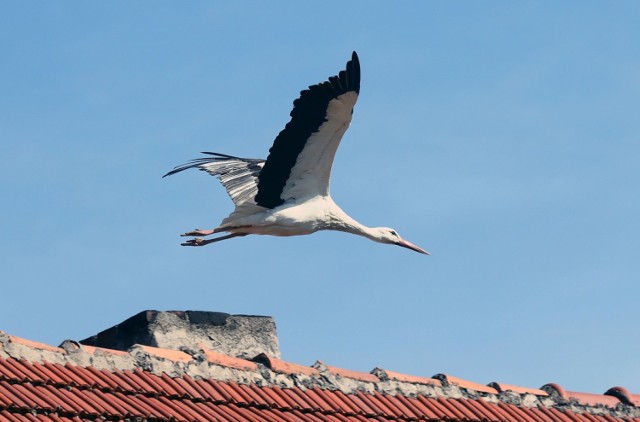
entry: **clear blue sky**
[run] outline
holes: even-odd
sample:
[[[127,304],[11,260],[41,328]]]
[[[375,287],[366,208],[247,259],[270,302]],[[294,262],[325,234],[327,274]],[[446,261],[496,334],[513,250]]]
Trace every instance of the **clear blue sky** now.
[[[0,186],[1,331],[51,344],[87,337],[142,310],[203,310],[275,316],[284,360],[310,365],[318,358],[331,365],[365,371],[378,367],[422,376],[445,373],[481,383],[496,381],[532,387],[555,381],[570,390],[600,393],[617,384],[640,393],[640,42],[640,2],[624,2],[369,2],[49,2],[3,2],[0,6]],[[179,234],[196,227],[213,228],[233,207],[217,180],[195,170],[161,180],[163,173],[206,150],[262,158],[285,123],[298,91],[342,70],[353,49],[360,53],[363,86],[352,124],[339,150],[332,175],[332,194],[345,211],[366,225],[394,227],[409,240],[432,252],[430,257],[341,233],[323,233],[297,238],[246,237],[200,248],[181,248]]]

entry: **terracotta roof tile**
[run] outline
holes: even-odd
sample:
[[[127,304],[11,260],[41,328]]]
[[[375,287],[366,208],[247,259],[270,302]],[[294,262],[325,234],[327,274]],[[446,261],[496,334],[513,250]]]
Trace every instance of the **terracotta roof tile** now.
[[[36,409],[40,409],[50,411],[54,410],[56,407],[51,405],[48,396],[44,391],[44,388],[39,388],[31,384],[23,384],[26,390],[30,393],[30,397],[38,403]]]
[[[328,400],[326,396],[322,390],[318,389],[308,389],[305,393],[318,405],[320,410],[323,411],[329,412],[337,410],[335,406],[331,404],[331,400]]]
[[[45,350],[58,353],[64,353],[64,349],[46,344],[26,339],[18,337],[11,335],[7,335],[11,343],[21,344],[30,348],[40,349],[41,350]]]
[[[532,420],[534,420],[538,422],[547,422],[548,420],[539,408],[526,408],[527,413],[528,413]]]
[[[535,407],[536,408],[527,408],[523,407],[522,409],[525,409],[525,411],[531,420],[537,422],[546,422],[548,421],[542,413],[539,408]]]
[[[47,379],[44,378],[34,370],[34,366],[28,362],[23,360],[8,359],[4,361],[6,367],[10,367],[12,372],[16,375],[16,380],[27,380],[31,382],[43,382]]]
[[[565,400],[573,400],[583,405],[600,406],[604,406],[614,408],[619,404],[621,400],[625,400],[625,396],[618,394],[605,394],[605,395],[568,391],[559,385],[554,383],[544,384],[542,388],[544,390],[553,392]],[[611,389],[607,393],[613,390]]]
[[[627,404],[633,405],[640,408],[640,394],[631,394],[626,388],[617,386],[618,387],[613,387],[608,390],[604,395],[610,395],[618,398],[622,401]]]
[[[454,415],[456,420],[469,420],[469,417],[465,413],[461,411],[459,407],[456,400],[448,400],[441,397],[437,398],[438,403],[447,409],[451,413]]]
[[[104,413],[113,416],[120,414],[120,412],[114,407],[111,404],[108,400],[104,400],[100,395],[98,390],[87,390],[86,392],[85,399],[95,407],[99,409]]]
[[[151,416],[157,418],[163,417],[166,418],[170,415],[162,415],[160,411],[147,406],[145,402],[146,401],[143,395],[128,395],[118,392],[113,395],[116,402],[125,409],[125,415],[130,415],[134,417],[142,417],[147,418]]]
[[[229,397],[231,401],[241,404],[248,404],[251,400],[246,398],[241,394],[231,387],[230,387],[229,383],[216,383],[214,387],[217,387],[218,391],[223,392]]]
[[[23,409],[29,409],[35,407],[36,403],[31,399],[30,400],[29,393],[25,394],[25,389],[22,385],[18,384],[13,385],[8,383],[5,381],[0,381],[0,394],[7,399],[8,399],[9,403],[6,407],[13,406]]]
[[[53,381],[55,384],[64,385],[75,385],[73,379],[68,376],[65,371],[61,371],[54,365],[48,362],[44,362],[40,369],[49,374],[49,379]]]
[[[92,402],[88,397],[87,390],[76,391],[72,391],[64,389],[58,389],[65,397],[66,401],[73,404],[75,410],[78,414],[87,415],[95,417],[103,413],[103,410],[95,406]]]
[[[420,415],[429,420],[442,419],[431,407],[426,405],[421,399],[419,395],[418,397],[410,399],[414,407],[418,410]]]
[[[136,369],[132,372],[127,371],[125,375],[128,379],[131,385],[135,386],[135,391],[147,395],[150,393],[159,392],[163,393],[160,395],[172,398],[182,398],[187,396],[183,390],[179,388],[172,378],[163,373],[160,376]]]
[[[496,389],[492,387],[480,384],[459,378],[450,375],[444,374],[438,374],[433,377],[449,384],[456,385],[461,388],[492,394],[496,394],[498,393]]]
[[[324,395],[325,399],[341,413],[355,413],[353,408],[345,401],[344,397],[340,397],[339,391],[335,391],[329,390],[330,391],[323,390],[317,387],[314,387],[315,390]],[[384,409],[380,411],[384,414]]]
[[[188,381],[190,377],[188,375],[183,377],[176,377],[172,378],[175,383],[179,385],[181,389],[185,392],[186,397],[193,399],[205,399],[205,397],[201,395],[201,393],[195,388],[193,384]]]
[[[382,379],[389,379],[389,380],[416,384],[435,385],[440,386],[442,385],[441,381],[437,379],[405,374],[380,368],[375,368],[372,372]]]
[[[205,391],[206,391],[209,397],[215,403],[228,401],[231,397],[227,398],[224,393],[223,395],[218,389],[214,388],[215,383],[216,385],[215,381],[207,380],[197,380],[198,385]]]
[[[231,390],[240,396],[245,403],[250,404],[255,404],[263,402],[258,395],[257,397],[250,389],[243,385],[236,384],[236,383],[231,381],[226,383],[226,386]]]
[[[412,398],[408,398],[403,395],[395,395],[394,398],[401,406],[401,410],[404,409],[404,413],[410,418],[417,418],[422,417],[422,413],[417,405],[418,401]]]
[[[208,402],[203,402],[202,406],[206,412],[206,413],[216,415],[214,420],[226,420],[232,420],[227,414],[226,410],[227,406],[215,404]]]
[[[457,420],[460,416],[456,412],[452,410],[450,405],[448,405],[444,399],[440,397],[432,399],[431,398],[433,404],[439,408],[445,415],[445,418],[453,420]]]
[[[465,419],[470,421],[477,420],[478,417],[475,411],[474,404],[481,408],[485,403],[479,400],[456,399],[454,400],[449,400],[447,401],[459,410],[463,414]],[[499,420],[499,418],[491,417],[492,413],[489,411],[484,414],[491,415],[486,419],[491,420]]]
[[[199,400],[205,400],[209,398],[206,390],[200,383],[190,376],[186,374],[183,378],[192,388],[197,394],[194,394],[194,397]]]
[[[189,398],[193,398],[188,389],[187,391],[188,386],[187,384],[183,385],[182,380],[178,377],[169,377],[166,373],[162,373],[160,377],[162,382],[164,380],[164,385],[169,386],[172,390],[176,392],[176,397]],[[157,380],[157,377],[152,374],[148,374],[136,368],[136,372],[139,372],[146,375],[145,379],[149,385],[154,379]]]
[[[131,371],[126,370],[124,371],[119,371],[113,373],[115,379],[119,380],[122,389],[127,392],[132,392],[141,393],[145,391],[140,384],[140,380],[137,379],[137,377],[131,377]]]
[[[115,391],[134,391],[132,387],[122,378],[119,375],[120,372],[111,373],[103,369],[104,370],[100,370],[110,381],[111,383],[116,385]]]
[[[166,359],[170,360],[175,361],[187,362],[193,359],[191,356],[184,352],[175,350],[163,349],[155,347],[143,345],[136,345],[142,350],[143,350],[149,354]]]
[[[472,401],[474,400],[468,400],[468,405],[476,405],[477,408],[481,409],[484,413],[489,415],[490,420],[497,421],[508,420],[512,420],[516,421],[524,419],[530,422],[529,417],[522,412],[519,413],[518,417],[514,416],[511,411],[512,405],[500,402],[497,405],[483,400]]]
[[[187,422],[193,420],[193,413],[189,410],[188,406],[184,405],[183,401],[179,400],[171,400],[163,396],[159,396],[158,401],[168,409],[173,414],[175,419],[182,422]]]
[[[339,404],[341,408],[346,412],[344,413],[349,413],[356,414],[358,411],[358,409],[354,407],[354,405],[343,392],[339,390],[334,390],[336,391],[332,391],[332,397],[335,402]]]
[[[373,408],[378,414],[383,415],[398,415],[401,413],[399,408],[394,404],[395,400],[391,400],[385,395],[363,395],[363,398],[368,401],[369,406]]]
[[[204,421],[216,421],[221,420],[221,413],[219,410],[218,405],[214,405],[211,403],[205,402],[201,402],[183,401],[186,408],[190,409],[190,413],[193,415],[191,420]]]
[[[91,373],[86,369],[79,366],[68,364],[63,365],[69,372],[73,373],[79,385],[92,386],[100,386],[100,380],[93,377]]]
[[[523,410],[527,415],[531,421],[536,422],[546,422],[545,418],[543,416],[537,408],[534,408],[522,407]]]
[[[586,393],[581,393],[577,392],[567,391],[569,399],[573,399],[584,405],[588,405],[597,406],[597,405],[606,406],[614,408],[620,403],[620,399],[614,396]]]
[[[297,400],[288,393],[291,389],[283,389],[275,385],[271,388],[268,389],[279,396],[293,409],[300,409],[302,408],[299,401]]]
[[[381,394],[374,396],[376,401],[383,402],[391,410],[392,414],[394,414],[398,417],[408,417],[411,413],[399,400],[398,396],[393,396],[385,394]]]
[[[109,400],[105,400],[100,394],[100,390],[94,389],[88,390],[83,390],[81,394],[84,401],[95,409],[98,409],[100,415],[117,415],[121,413],[113,406],[111,404]]]
[[[52,372],[43,365],[30,365],[31,372],[35,374],[39,378],[33,382],[36,382],[57,385],[65,385],[65,381]]]
[[[352,395],[346,395],[340,391],[335,392],[339,400],[343,402],[344,404],[345,413],[355,415],[359,414],[362,415],[366,412],[364,409],[360,407],[358,402],[362,400]]]
[[[257,363],[240,358],[228,356],[214,351],[205,349],[203,348],[204,354],[208,362],[221,366],[229,367],[244,370],[249,370],[253,371],[257,370]]]
[[[419,402],[432,412],[438,419],[446,419],[447,415],[441,408],[433,398],[428,398],[419,394],[416,398]]]
[[[263,353],[255,357],[252,361],[264,364],[270,369],[275,372],[292,375],[302,374],[309,376],[315,376],[319,375],[319,371],[314,368],[284,361],[267,355]]]
[[[481,404],[473,400],[463,402],[470,413],[474,415],[474,420],[485,420],[490,421],[495,419],[495,414],[503,415],[498,408],[495,412],[490,412]],[[501,418],[497,418],[501,420]]]
[[[548,393],[541,389],[536,389],[517,386],[503,383],[492,382],[487,386],[493,388],[499,392],[512,391],[521,394],[532,394],[538,396],[548,396]]]
[[[498,407],[485,401],[480,399],[478,400],[473,400],[464,400],[464,404],[468,407],[471,412],[475,414],[477,413],[481,416],[478,419],[490,421],[494,421],[511,420],[511,418],[507,418],[504,416],[508,413]]]
[[[554,408],[549,408],[549,413],[555,417],[558,420],[562,422],[573,422],[572,418],[566,415],[565,412],[559,410]]]
[[[531,418],[520,412],[518,408],[510,404],[501,403],[498,405],[498,409],[504,410],[504,414],[508,415],[510,420],[513,420],[521,422],[531,422]]]
[[[15,359],[11,358],[6,359],[0,359],[0,377],[3,379],[17,381],[23,380],[27,378],[21,369],[15,369]],[[36,376],[34,380],[38,378]]]
[[[315,411],[319,411],[321,409],[320,405],[316,403],[313,399],[304,392],[294,389],[283,389],[283,391],[296,401],[296,402],[300,404],[300,409],[311,409]]]
[[[357,380],[367,382],[373,382],[375,383],[381,381],[378,377],[370,373],[363,372],[350,370],[328,365],[320,361],[318,361],[312,366],[320,371],[326,370],[333,375]]]
[[[358,403],[358,407],[363,410],[363,414],[368,417],[377,415],[378,413],[373,409],[375,408],[369,405],[369,404],[375,396],[371,394],[363,392],[356,392],[355,394],[347,395],[356,403]],[[382,399],[388,399],[392,397],[384,394],[380,394],[375,398]],[[394,404],[398,405],[394,399]],[[400,410],[399,412],[400,416],[402,413]]]
[[[178,395],[177,391],[173,390],[171,386],[167,386],[162,379],[162,378],[138,369],[134,369],[134,371],[123,371],[120,377],[123,381],[118,385],[122,387],[123,391],[137,391],[141,392],[158,391],[162,391],[168,395]],[[130,387],[125,388],[125,384]]]
[[[267,391],[268,389],[258,387],[252,384],[248,385],[243,384],[239,384],[240,387],[248,391],[249,394],[254,398],[254,402],[259,405],[265,405],[274,408],[287,407],[286,402],[285,402],[283,407],[278,400],[275,400],[273,396],[268,394]]]
[[[64,417],[60,417],[53,415],[34,415],[30,413],[23,414],[19,413],[12,413],[6,410],[0,410],[0,422],[82,422],[80,418],[75,417],[71,418]]]

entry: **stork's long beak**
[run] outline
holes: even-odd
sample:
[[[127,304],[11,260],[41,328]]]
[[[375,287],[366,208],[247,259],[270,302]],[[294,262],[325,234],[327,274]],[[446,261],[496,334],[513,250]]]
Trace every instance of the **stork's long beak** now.
[[[431,255],[429,252],[423,249],[412,243],[405,240],[401,240],[395,244],[415,251],[423,254],[430,255]]]

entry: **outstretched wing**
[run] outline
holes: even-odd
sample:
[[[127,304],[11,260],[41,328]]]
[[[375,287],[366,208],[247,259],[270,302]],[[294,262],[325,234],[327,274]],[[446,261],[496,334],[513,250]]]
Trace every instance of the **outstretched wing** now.
[[[164,177],[177,173],[190,168],[197,168],[206,172],[218,178],[237,207],[246,203],[255,204],[255,198],[258,191],[258,178],[266,160],[241,158],[227,155],[209,152],[202,152],[212,157],[206,157],[194,159],[183,165],[175,167],[174,169],[163,176]]]
[[[335,154],[341,139],[351,121],[353,109],[358,97],[360,86],[360,67],[357,54],[353,52],[352,59],[348,62],[344,71],[322,83],[311,86],[306,90],[302,91],[300,97],[293,102],[294,107],[290,114],[291,119],[276,138],[263,168],[259,173],[255,202],[263,207],[274,208],[288,200],[313,195],[328,195],[330,173]]]

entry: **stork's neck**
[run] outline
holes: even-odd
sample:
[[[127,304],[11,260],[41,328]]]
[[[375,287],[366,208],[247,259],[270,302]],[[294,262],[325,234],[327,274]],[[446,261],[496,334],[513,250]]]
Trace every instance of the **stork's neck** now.
[[[342,231],[362,236],[374,241],[380,241],[379,229],[366,226],[360,223],[343,212],[338,218],[333,219],[330,229],[335,230]]]

